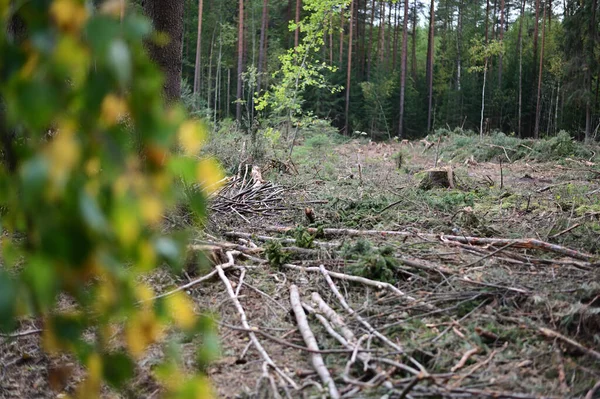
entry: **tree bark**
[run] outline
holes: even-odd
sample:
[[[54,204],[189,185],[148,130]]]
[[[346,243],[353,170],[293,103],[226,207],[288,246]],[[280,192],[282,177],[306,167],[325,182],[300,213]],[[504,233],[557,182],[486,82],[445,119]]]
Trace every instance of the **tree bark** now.
[[[373,33],[374,22],[375,10],[375,0],[372,0],[371,13],[370,23],[369,28],[369,40],[367,54],[368,61],[367,62],[367,81],[371,80],[370,79],[370,77],[372,62],[372,55]]]
[[[480,127],[480,138],[483,138],[484,133],[483,126],[484,121],[485,99],[485,93],[487,74],[488,63],[488,59],[486,56],[484,64],[482,93],[481,106]]]
[[[500,42],[503,42],[504,34],[504,24],[505,0],[501,0],[500,7],[500,17],[499,38]],[[502,91],[502,86],[503,64],[503,55],[504,54],[500,53],[498,63],[499,61],[498,68],[498,88]]]
[[[349,110],[350,104],[351,76],[352,54],[352,50],[353,42],[352,44],[353,34],[353,26],[354,8],[354,4],[355,0],[351,0],[350,9],[349,34],[349,36],[347,66],[346,97],[345,112],[345,121],[344,132],[349,135]]]
[[[165,74],[164,91],[165,97],[168,102],[180,99],[181,87],[182,57],[183,23],[184,15],[184,0],[163,1],[157,0],[145,0],[144,7],[146,13],[151,20],[155,30],[166,33],[169,37],[169,42],[163,46],[158,46],[152,42],[148,44],[149,52],[151,57]]]
[[[538,81],[537,85],[536,108],[535,121],[534,136],[535,140],[539,138],[539,132],[541,109],[541,93],[542,83],[543,65],[543,61],[545,45],[545,34],[546,30],[545,28],[546,6],[544,3],[543,7],[542,28],[542,41],[540,54],[539,59]],[[587,128],[587,117],[586,119],[586,130]],[[587,136],[587,129],[586,134]]]
[[[399,122],[398,137],[402,139],[404,132],[404,114],[405,92],[406,79],[407,59],[407,41],[408,19],[408,10],[409,2],[408,0],[404,0],[404,12],[403,29],[402,38],[401,61],[401,70],[400,93],[400,109]]]
[[[385,13],[386,7],[385,0],[380,3],[381,8],[379,32],[378,49],[378,56],[380,64],[382,64],[384,60],[385,46]]]
[[[262,14],[261,23],[261,31],[259,45],[259,52],[257,72],[258,72],[257,83],[257,90],[260,94],[262,83],[262,76],[265,71],[263,70],[266,56],[267,52],[266,43],[266,38],[268,26],[268,0],[263,0]]]
[[[427,70],[426,72],[428,84],[428,109],[427,132],[430,133],[432,126],[432,108],[433,86],[433,77],[434,55],[434,44],[435,22],[435,13],[434,6],[435,2],[431,0],[430,10],[429,33],[428,41],[427,60]]]
[[[417,39],[416,34],[416,28],[418,20],[417,11],[417,0],[414,0],[413,7],[412,33],[412,49],[411,55],[412,53],[411,60],[411,73],[413,81],[416,85],[417,77],[417,71],[416,66],[417,62],[416,55],[416,43]]]
[[[523,39],[522,34],[523,26],[524,12],[526,0],[522,0],[522,4],[521,9],[519,25],[518,42],[519,61],[518,96],[518,121],[517,119],[518,131],[519,137],[522,137],[522,77]]]
[[[301,8],[302,4],[302,0],[296,0],[295,18],[295,22],[297,26],[295,30],[294,37],[294,48],[298,47],[299,43],[299,36],[300,30],[298,25],[300,21]]]
[[[200,89],[201,73],[201,45],[202,31],[203,9],[203,0],[198,0],[198,23],[197,40],[196,51],[194,77],[194,82],[193,93],[195,94],[199,93]]]
[[[244,0],[239,0],[238,9],[238,50],[237,75],[236,106],[236,119],[239,124],[242,120],[242,82],[244,47]]]

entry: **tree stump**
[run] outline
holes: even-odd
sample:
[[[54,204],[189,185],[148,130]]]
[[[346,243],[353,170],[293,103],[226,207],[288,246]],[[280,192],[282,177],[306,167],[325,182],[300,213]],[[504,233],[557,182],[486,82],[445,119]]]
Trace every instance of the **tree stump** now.
[[[454,184],[453,173],[451,169],[434,169],[427,171],[427,174],[420,183],[419,188],[425,190],[429,190],[435,188],[454,188]]]

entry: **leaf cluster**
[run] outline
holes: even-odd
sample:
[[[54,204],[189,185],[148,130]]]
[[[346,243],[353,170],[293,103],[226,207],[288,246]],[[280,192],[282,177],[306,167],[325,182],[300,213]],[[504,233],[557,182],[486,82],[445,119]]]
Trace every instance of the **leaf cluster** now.
[[[181,266],[186,250],[186,232],[162,233],[162,216],[184,197],[199,218],[204,215],[206,195],[220,179],[220,172],[213,160],[196,160],[206,129],[200,122],[187,119],[185,109],[180,104],[166,104],[162,95],[163,77],[146,53],[145,40],[164,41],[164,37],[153,33],[150,22],[134,12],[121,14],[120,1],[105,1],[97,11],[82,0],[24,1],[15,9],[6,1],[0,1],[0,128],[2,159],[0,166],[0,206],[3,210],[0,221],[3,234],[0,273],[0,332],[9,333],[17,327],[19,318],[32,317],[43,319],[43,348],[50,353],[71,352],[88,371],[87,378],[78,385],[77,397],[98,397],[105,382],[119,389],[134,375],[134,365],[150,345],[162,341],[173,324],[189,335],[201,331],[209,343],[215,337],[212,322],[197,318],[192,301],[182,293],[156,300],[151,287],[140,282],[140,276],[165,263],[176,269]],[[210,387],[202,376],[186,381],[177,359],[167,358],[155,376],[173,397],[208,394]],[[199,362],[206,362],[214,355],[214,345],[200,350]],[[58,304],[59,295],[66,295],[75,305],[67,311]],[[186,197],[180,181],[201,187]],[[116,327],[122,329],[120,350],[114,350]],[[18,20],[19,30],[4,28],[15,25]]]

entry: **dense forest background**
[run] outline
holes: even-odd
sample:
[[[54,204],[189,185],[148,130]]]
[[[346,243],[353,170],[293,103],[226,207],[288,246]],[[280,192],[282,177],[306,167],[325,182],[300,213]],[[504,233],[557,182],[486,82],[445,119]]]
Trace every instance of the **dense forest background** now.
[[[597,0],[573,1],[531,0],[441,0],[426,4],[417,0],[396,1],[354,0],[230,0],[216,1],[186,0],[183,45],[183,94],[196,111],[216,122],[231,118],[237,119],[246,129],[308,116],[327,119],[342,132],[367,131],[372,137],[386,138],[397,135],[406,138],[422,137],[434,129],[460,127],[484,132],[495,130],[524,137],[553,136],[562,129],[579,139],[594,139],[600,122]],[[257,99],[285,80],[286,62],[306,68],[307,57],[322,79],[296,88],[303,93],[297,99],[298,107],[289,112],[278,106],[257,107]],[[318,49],[306,57],[294,57],[294,50],[309,38]]]

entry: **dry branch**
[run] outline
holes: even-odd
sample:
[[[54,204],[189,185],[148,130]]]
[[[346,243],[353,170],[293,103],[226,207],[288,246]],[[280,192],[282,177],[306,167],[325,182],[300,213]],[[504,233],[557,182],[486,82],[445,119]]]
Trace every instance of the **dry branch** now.
[[[550,338],[559,339],[564,342],[593,357],[600,362],[600,353],[592,349],[586,347],[568,337],[550,329],[541,327],[538,331],[545,336]]]
[[[243,327],[249,330],[253,330],[248,323],[246,314],[234,291],[232,286],[223,269],[219,264],[215,268],[225,286],[229,296],[236,308],[240,317]],[[262,358],[290,385],[296,389],[298,389],[298,385],[277,366],[271,358],[258,340],[254,332],[248,332],[249,337]],[[228,252],[228,257],[232,255]]]
[[[153,300],[165,297],[181,291],[185,290],[210,279],[215,276],[218,272],[218,268],[224,270],[230,268],[234,266],[234,257],[241,253],[237,251],[227,251],[225,255],[228,259],[228,262],[220,265],[215,266],[216,269],[209,273],[201,277],[191,281],[189,283],[185,284],[165,293],[156,296],[151,299]]]
[[[295,315],[299,330],[308,348],[318,351],[319,349],[315,337],[311,330],[300,300],[297,285],[290,285],[290,302]],[[328,387],[331,398],[339,398],[340,395],[330,374],[329,371],[325,365],[322,356],[318,353],[311,353],[311,360],[315,370],[321,379],[324,385]]]
[[[501,246],[510,244],[513,248],[534,249],[542,250],[555,253],[588,262],[593,260],[594,256],[558,245],[531,238],[514,239],[476,237],[460,236],[437,234],[419,234],[418,237],[425,238],[439,239],[443,241],[452,241],[472,245],[490,245]],[[396,236],[401,237],[412,237],[417,235],[411,232],[401,231],[364,230],[348,229],[336,229],[328,228],[321,231],[325,236],[367,236],[390,237]],[[269,226],[266,231],[284,233],[293,230],[293,227]],[[316,234],[318,229],[310,228],[306,230],[312,234]]]
[[[406,294],[391,284],[383,282],[368,279],[363,277],[350,275],[331,271],[325,269],[325,273],[337,279],[355,282],[375,287],[379,289],[385,289],[389,290],[393,292],[399,296],[403,297],[410,301],[416,301],[416,299]],[[322,269],[319,267],[305,267],[289,264],[283,264],[285,268],[307,272],[322,272]]]

